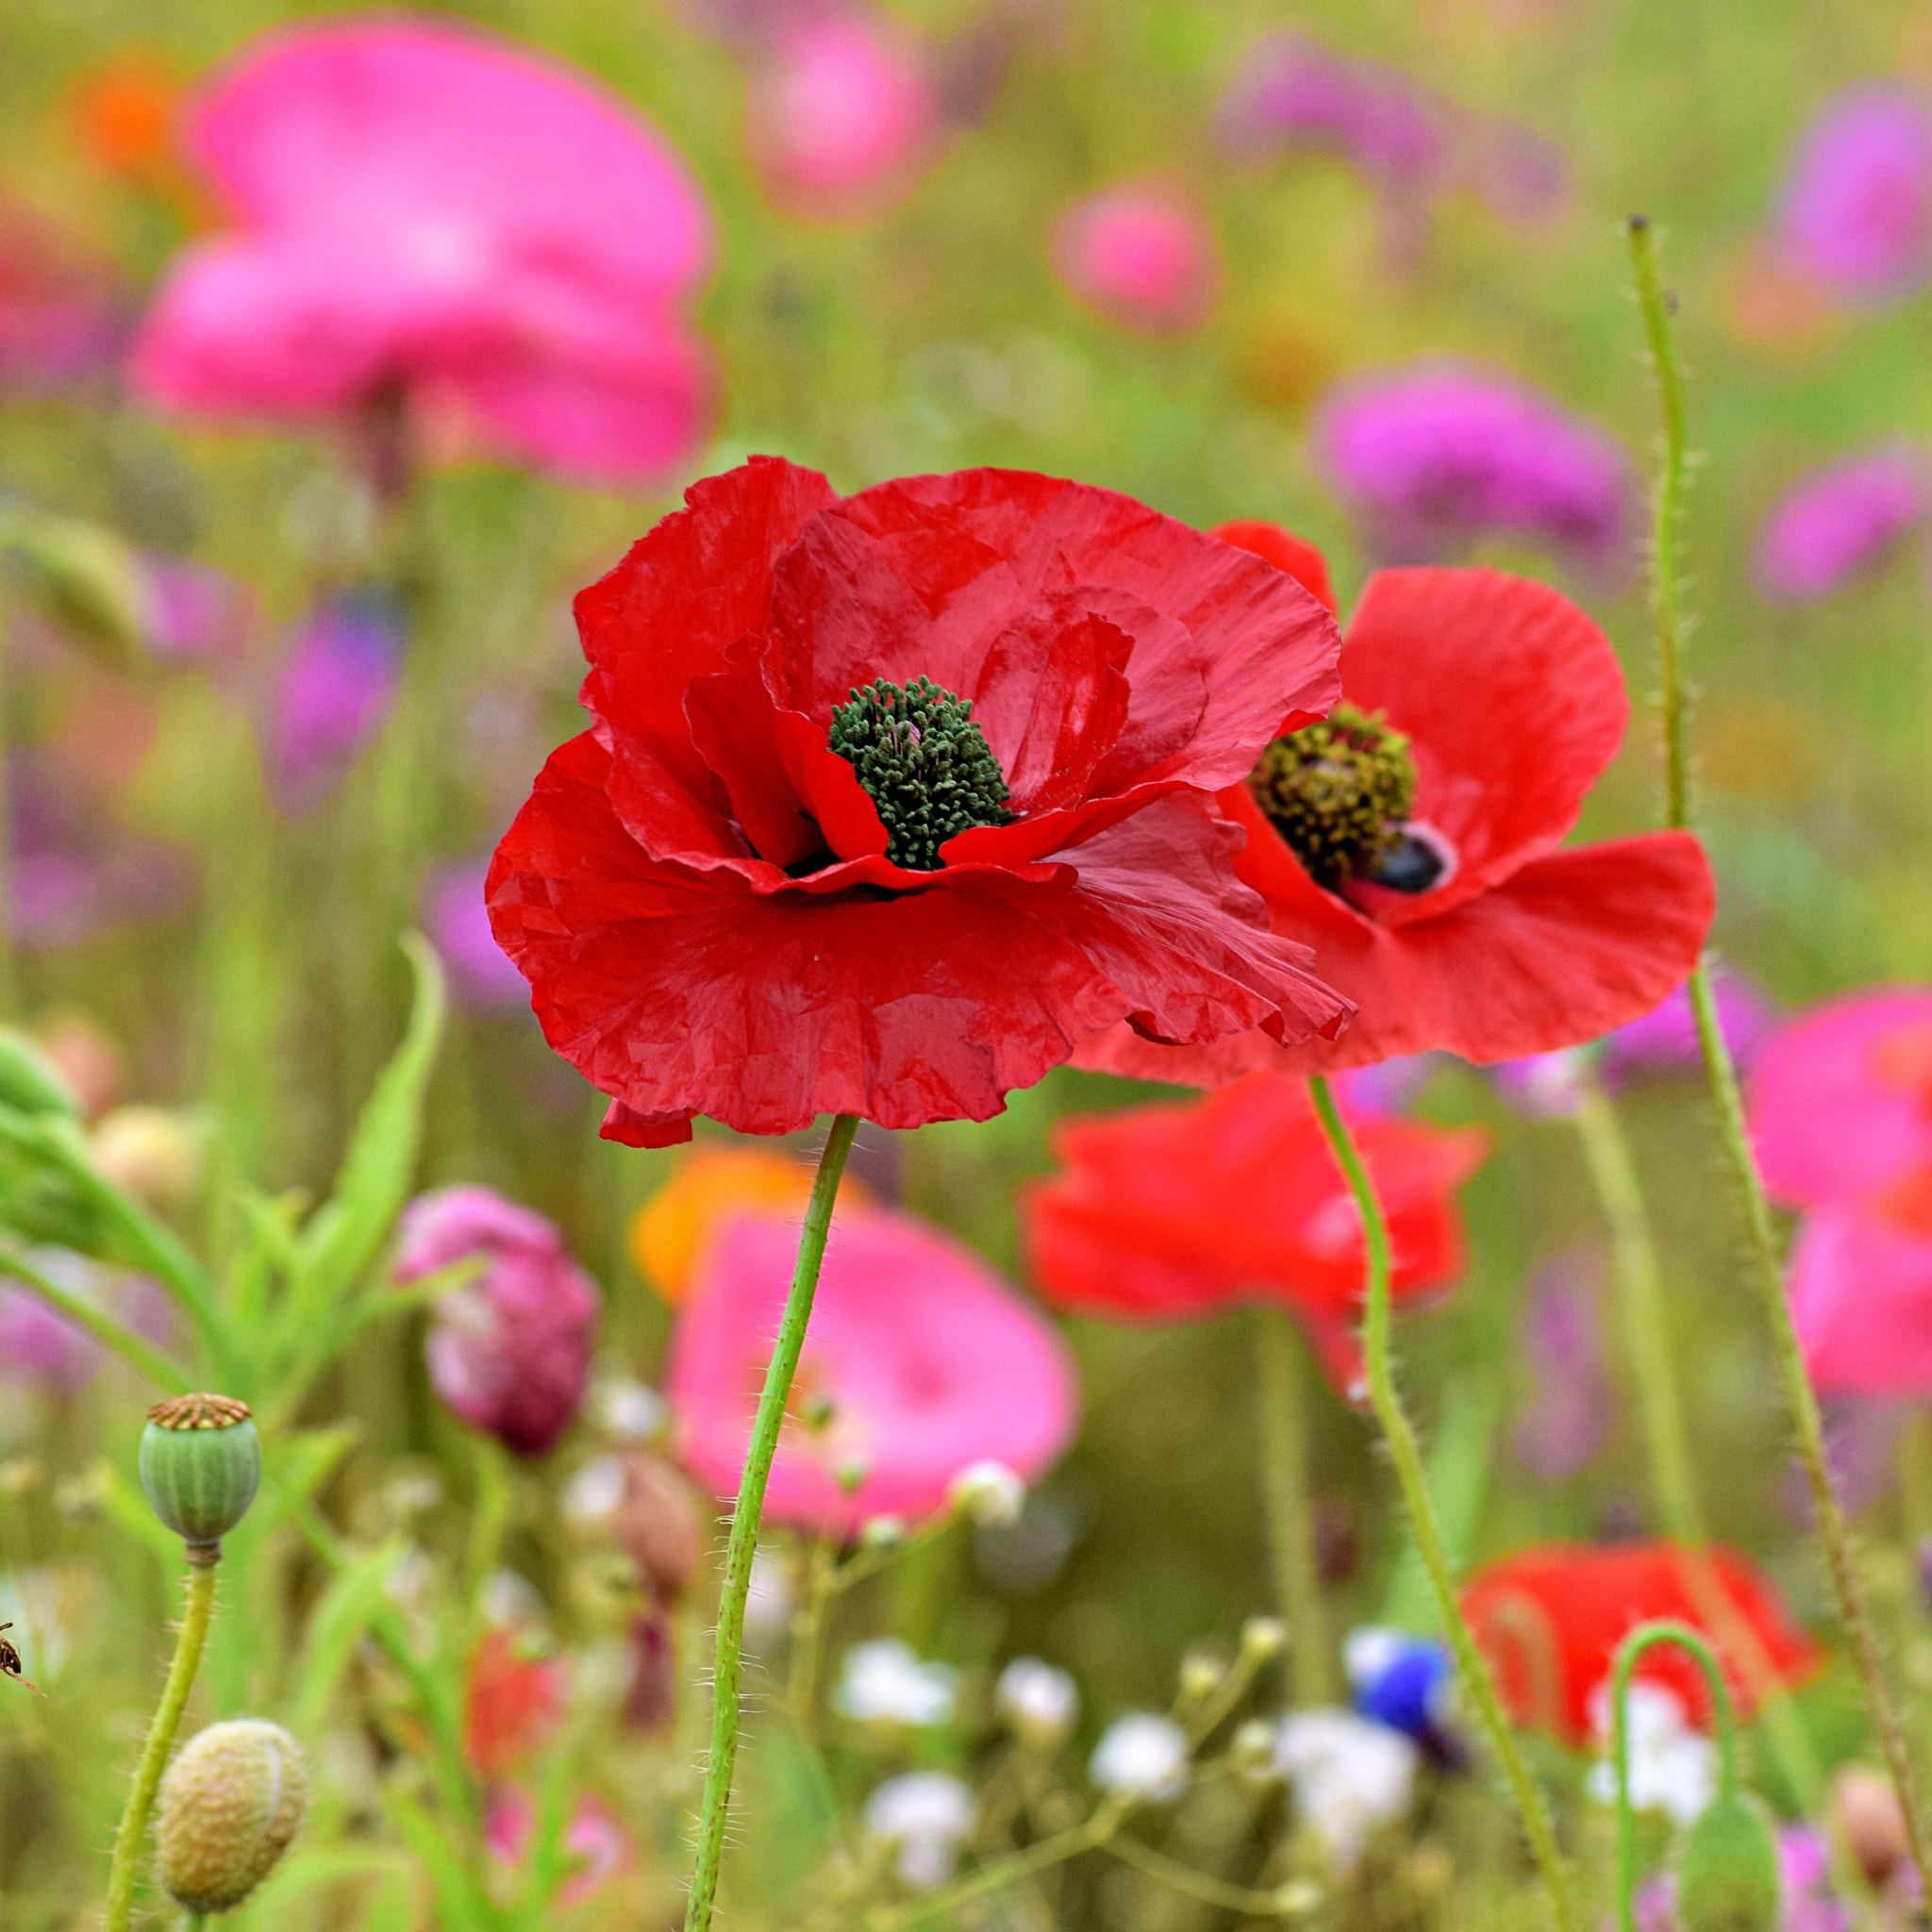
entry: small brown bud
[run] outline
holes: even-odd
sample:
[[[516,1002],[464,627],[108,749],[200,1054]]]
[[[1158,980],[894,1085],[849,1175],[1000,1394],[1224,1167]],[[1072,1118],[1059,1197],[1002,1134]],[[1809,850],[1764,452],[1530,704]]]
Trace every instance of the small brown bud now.
[[[1868,1767],[1854,1764],[1843,1766],[1831,1783],[1830,1810],[1838,1836],[1873,1889],[1881,1890],[1909,1849],[1904,1814],[1897,1796],[1887,1776]]]
[[[287,1730],[263,1720],[241,1720],[215,1724],[197,1734],[170,1765],[160,1790],[158,1835],[159,1874],[168,1891],[188,1912],[225,1912],[245,1900],[275,1866],[303,1823],[308,1798],[308,1777],[301,1751]]]
[[[623,1454],[624,1493],[615,1514],[616,1539],[642,1572],[656,1601],[675,1606],[704,1557],[705,1529],[688,1483],[662,1457],[642,1448]]]

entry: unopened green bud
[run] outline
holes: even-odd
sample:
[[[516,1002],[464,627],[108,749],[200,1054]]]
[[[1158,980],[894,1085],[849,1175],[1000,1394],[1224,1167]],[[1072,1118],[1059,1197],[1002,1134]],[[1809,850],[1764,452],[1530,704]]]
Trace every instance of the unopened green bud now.
[[[1231,1740],[1230,1753],[1236,1768],[1243,1777],[1254,1783],[1262,1784],[1277,1781],[1281,1775],[1278,1761],[1278,1725],[1265,1719],[1251,1718],[1238,1726]]]
[[[0,1104],[30,1116],[56,1114],[77,1120],[81,1112],[79,1101],[66,1078],[27,1035],[13,1026],[0,1025]]]
[[[1219,1659],[1205,1651],[1191,1651],[1183,1658],[1179,1674],[1179,1686],[1182,1696],[1191,1702],[1208,1696],[1221,1686],[1225,1674],[1224,1667]]]
[[[1747,1791],[1722,1792],[1686,1830],[1675,1860],[1678,1882],[1677,1916],[1684,1932],[1774,1932],[1780,1916],[1779,1859],[1772,1824],[1762,1805]]]
[[[191,1560],[212,1561],[219,1554],[219,1540],[242,1521],[256,1494],[260,1474],[261,1445],[246,1404],[220,1394],[193,1393],[169,1399],[152,1407],[140,1447],[139,1467],[142,1488],[158,1519],[187,1541]]]
[[[217,1723],[197,1734],[170,1765],[158,1794],[158,1872],[169,1893],[190,1913],[226,1912],[244,1901],[270,1873],[302,1824],[308,1802],[308,1777],[300,1747],[287,1730],[260,1719]]]

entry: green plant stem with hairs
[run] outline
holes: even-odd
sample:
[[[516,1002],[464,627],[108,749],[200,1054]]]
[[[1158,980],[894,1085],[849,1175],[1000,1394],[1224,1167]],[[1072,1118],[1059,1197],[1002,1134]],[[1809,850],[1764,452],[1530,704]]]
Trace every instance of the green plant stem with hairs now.
[[[1700,960],[1690,976],[1689,991],[1721,1143],[1740,1199],[1751,1263],[1808,1486],[1839,1611],[1906,1824],[1908,1843],[1927,1896],[1932,1896],[1932,1844],[1906,1734],[1887,1678],[1857,1567],[1848,1523],[1834,1491],[1826,1464],[1822,1424],[1785,1293],[1781,1248],[1750,1143],[1735,1069],[1724,1038],[1707,961]],[[1650,561],[1664,740],[1667,826],[1682,830],[1689,825],[1688,693],[1682,674],[1676,540],[1688,458],[1685,406],[1651,225],[1644,217],[1633,217],[1626,225],[1639,296],[1660,400],[1664,449],[1655,499]]]
[[[191,1561],[185,1612],[169,1673],[143,1749],[117,1833],[110,1870],[102,1932],[127,1932],[139,1867],[152,1808],[198,1668],[212,1616],[215,1591],[215,1561]]]
[[[1324,1079],[1318,1075],[1308,1081],[1310,1095],[1332,1153],[1350,1189],[1364,1229],[1367,1262],[1363,1348],[1370,1400],[1384,1437],[1410,1520],[1416,1546],[1429,1578],[1464,1689],[1472,1700],[1511,1792],[1531,1852],[1550,1898],[1553,1924],[1560,1932],[1574,1932],[1575,1921],[1569,1883],[1548,1804],[1532,1779],[1502,1706],[1492,1676],[1462,1615],[1416,1435],[1402,1406],[1394,1376],[1391,1312],[1391,1250],[1387,1223],[1371,1178]]]
[[[686,1932],[706,1932],[713,1914],[739,1738],[739,1695],[743,1624],[762,1503],[811,1309],[840,1182],[858,1123],[858,1115],[836,1116],[820,1159],[802,1230],[792,1282],[759,1401],[729,1530],[716,1638],[711,1745],[703,1790],[694,1864],[687,1903]]]
[[[1317,1541],[1309,1490],[1307,1382],[1305,1345],[1291,1317],[1277,1307],[1257,1309],[1263,1487],[1279,1610],[1288,1628],[1289,1689],[1296,1707],[1314,1708],[1331,1702],[1333,1686],[1322,1603]]]

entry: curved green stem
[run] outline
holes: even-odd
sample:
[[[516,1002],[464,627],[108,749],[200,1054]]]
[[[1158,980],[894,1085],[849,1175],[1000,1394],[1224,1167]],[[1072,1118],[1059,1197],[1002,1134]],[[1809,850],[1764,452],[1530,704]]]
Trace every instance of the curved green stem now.
[[[1321,1895],[1307,1880],[1292,1880],[1270,1890],[1252,1890],[1197,1872],[1131,1837],[1119,1837],[1108,1843],[1108,1853],[1189,1897],[1221,1909],[1253,1917],[1299,1917],[1310,1911]]]
[[[1316,1708],[1332,1700],[1332,1680],[1321,1599],[1321,1580],[1313,1513],[1310,1505],[1304,1344],[1290,1316],[1276,1307],[1257,1309],[1262,1478],[1280,1613],[1288,1628],[1291,1691],[1296,1707]]]
[[[186,1609],[170,1669],[115,1838],[102,1932],[126,1932],[142,1851],[158,1790],[199,1664],[214,1607],[215,1562],[192,1562],[189,1574]]]
[[[1370,1399],[1385,1439],[1410,1519],[1416,1546],[1427,1572],[1462,1682],[1474,1706],[1510,1790],[1534,1859],[1549,1894],[1554,1924],[1561,1932],[1573,1932],[1575,1924],[1571,1895],[1549,1807],[1532,1779],[1515,1740],[1490,1671],[1462,1615],[1416,1435],[1403,1408],[1394,1377],[1391,1330],[1391,1251],[1387,1224],[1371,1178],[1324,1079],[1315,1075],[1308,1081],[1310,1095],[1335,1159],[1348,1184],[1363,1226],[1367,1255],[1366,1305],[1363,1343]]]
[[[809,1317],[838,1189],[858,1123],[857,1115],[836,1116],[819,1163],[801,1235],[793,1278],[757,1413],[729,1531],[716,1639],[712,1735],[700,1811],[695,1863],[687,1903],[686,1932],[707,1932],[714,1908],[739,1737],[739,1694],[743,1624],[762,1502]]]
[[[1932,1896],[1932,1843],[1905,1732],[1887,1679],[1857,1568],[1847,1522],[1834,1491],[1825,1459],[1822,1424],[1785,1292],[1781,1249],[1751,1146],[1736,1074],[1721,1027],[1708,965],[1700,960],[1688,982],[1705,1071],[1722,1143],[1743,1209],[1751,1263],[1815,1511],[1839,1612],[1906,1823],[1908,1844],[1927,1896]],[[1682,675],[1676,585],[1676,521],[1688,468],[1685,410],[1670,337],[1669,308],[1657,272],[1649,223],[1635,216],[1627,225],[1640,301],[1658,382],[1664,438],[1651,558],[1667,781],[1666,824],[1678,830],[1689,825],[1687,696]]]
[[[1692,1656],[1707,1679],[1716,1717],[1720,1756],[1720,1794],[1729,1797],[1737,1789],[1736,1717],[1723,1671],[1704,1635],[1688,1624],[1667,1619],[1641,1624],[1626,1635],[1617,1653],[1612,1680],[1612,1747],[1616,1782],[1617,1831],[1617,1897],[1619,1932],[1637,1932],[1634,1909],[1637,1856],[1634,1817],[1629,1798],[1627,1701],[1630,1680],[1637,1663],[1647,1650],[1665,1642],[1675,1643]]]

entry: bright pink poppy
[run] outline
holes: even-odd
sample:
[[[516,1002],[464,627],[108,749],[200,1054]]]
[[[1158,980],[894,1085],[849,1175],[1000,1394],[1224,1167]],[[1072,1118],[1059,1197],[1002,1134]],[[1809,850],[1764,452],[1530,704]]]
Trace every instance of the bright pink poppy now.
[[[191,410],[283,420],[318,418],[400,397],[458,419],[506,454],[592,480],[630,481],[660,475],[698,442],[707,410],[708,365],[681,307],[711,258],[710,223],[702,196],[676,154],[638,115],[576,75],[475,29],[402,16],[352,19],[278,30],[253,44],[203,92],[188,116],[187,145],[226,218],[221,233],[192,244],[172,268],[135,343],[132,378],[149,398]]]
[[[617,1811],[592,1792],[580,1794],[561,1836],[562,1854],[576,1867],[554,1894],[554,1907],[564,1912],[594,1896],[604,1886],[636,1866],[637,1850]],[[505,1784],[490,1794],[484,1816],[484,1840],[492,1857],[507,1868],[519,1868],[530,1853],[538,1821],[538,1800],[522,1785]]]
[[[925,1517],[944,1507],[952,1481],[974,1462],[997,1460],[1030,1481],[1054,1464],[1077,1427],[1078,1393],[1073,1367],[1061,1340],[974,1252],[913,1215],[880,1208],[843,1213],[825,1257],[809,1329],[764,1505],[765,1519],[848,1538],[872,1517]],[[737,1491],[758,1397],[791,1276],[798,1234],[796,1217],[747,1212],[724,1224],[708,1246],[671,1341],[664,1386],[677,1413],[680,1456],[691,1473],[723,1497]]]
[[[1834,1206],[1806,1216],[1792,1249],[1789,1288],[1791,1313],[1811,1381],[1821,1394],[1917,1399],[1932,1394],[1932,1231],[1910,1229],[1882,1215]]]
[[[1194,1320],[1241,1305],[1279,1305],[1297,1317],[1333,1385],[1346,1391],[1361,1374],[1358,1337],[1366,1256],[1360,1219],[1300,1079],[1261,1073],[1192,1103],[1152,1107],[1063,1122],[1053,1136],[1061,1173],[1029,1186],[1021,1198],[1023,1236],[1033,1277],[1048,1299],[1071,1311],[1140,1324]],[[1387,1211],[1393,1252],[1392,1293],[1403,1299],[1443,1287],[1460,1274],[1467,1254],[1455,1191],[1485,1158],[1490,1141],[1479,1129],[1446,1130],[1372,1115],[1356,1123],[1357,1138]]]
[[[1189,197],[1159,181],[1124,184],[1089,195],[1063,214],[1054,232],[1053,258],[1062,281],[1077,298],[1124,326],[1154,335],[1183,334],[1204,324],[1214,306],[1223,275],[1215,235]]]

